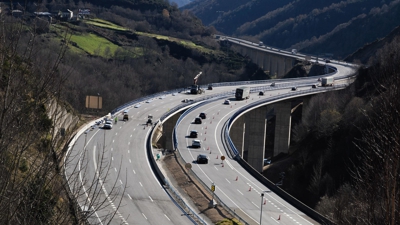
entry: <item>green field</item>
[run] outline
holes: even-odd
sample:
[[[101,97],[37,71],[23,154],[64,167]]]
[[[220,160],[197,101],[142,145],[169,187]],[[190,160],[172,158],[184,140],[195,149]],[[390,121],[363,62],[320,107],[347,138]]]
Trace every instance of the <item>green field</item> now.
[[[128,31],[129,29],[123,27],[110,22],[105,20],[99,19],[95,18],[97,19],[93,19],[85,20],[86,23],[89,24],[100,27],[105,28],[116,30],[123,31]]]

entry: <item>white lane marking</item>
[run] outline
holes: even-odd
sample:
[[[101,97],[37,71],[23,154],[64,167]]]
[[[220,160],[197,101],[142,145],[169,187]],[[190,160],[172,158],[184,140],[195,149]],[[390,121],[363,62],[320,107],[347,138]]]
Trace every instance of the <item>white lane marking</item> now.
[[[168,216],[164,214],[165,217],[170,221],[171,221],[169,217]]]
[[[123,183],[120,179],[119,181],[121,184],[122,186]]]
[[[130,153],[130,150],[127,150],[128,154]]]
[[[133,170],[133,173],[136,174],[135,170]]]
[[[115,133],[116,137],[118,134],[119,133]]]
[[[130,164],[131,163],[131,159],[129,159]]]
[[[130,145],[130,142],[128,142],[128,145]]]
[[[117,171],[116,167],[115,169],[114,167],[115,171],[116,173]]]
[[[114,160],[113,156],[112,159],[113,160]]]
[[[130,199],[132,200],[132,197],[128,194],[127,194]]]
[[[232,183],[226,178],[225,178],[228,183]]]
[[[261,208],[253,202],[251,202],[252,204],[258,208]]]
[[[153,198],[152,200],[151,196],[148,196],[151,201],[152,202],[153,202]]]
[[[233,201],[223,190],[218,187],[217,188],[220,192],[221,193],[228,199],[239,209],[242,209],[236,204],[237,203]],[[202,172],[205,177],[211,182],[213,182],[209,176],[205,173],[201,167],[197,164],[198,169]],[[243,213],[253,220],[253,221],[258,222],[258,221],[246,213],[242,210]],[[192,159],[193,161],[194,159],[194,157],[191,151],[187,148],[188,151]],[[190,126],[188,126],[186,133],[188,133],[190,129]],[[188,147],[188,140],[186,140],[186,144]],[[219,150],[221,153],[220,149]],[[154,173],[153,175],[155,176]]]
[[[273,219],[276,223],[280,224],[275,218],[271,217],[271,219]]]
[[[296,215],[309,224],[313,225],[312,224],[312,223],[308,221],[297,213],[275,198],[270,195],[272,194],[266,193],[267,195],[273,199],[278,203],[285,207],[294,214]],[[259,189],[259,190],[263,190],[263,188],[261,188],[254,183],[248,178],[242,174],[232,166],[231,167],[231,168],[242,176],[248,181],[255,187]],[[217,124],[214,134],[215,140],[217,140],[217,128],[222,121],[224,121],[224,118],[230,115],[233,111],[230,111],[232,112],[226,114]],[[216,143],[218,150],[222,156],[222,154],[221,150],[218,143],[219,142],[216,142]],[[228,159],[226,162],[230,164]],[[251,218],[254,220],[251,216],[250,218]],[[205,172],[203,171],[202,171],[203,173]]]
[[[113,148],[111,148],[111,151],[113,151]]]
[[[103,183],[103,181],[100,176],[99,171],[97,169],[96,157],[95,150],[96,152],[96,147],[94,147],[93,154],[93,159],[94,167],[96,171],[96,175],[102,189],[106,197],[110,204],[113,208],[115,211],[116,209],[116,214],[121,218],[123,223],[127,224],[127,222],[123,217],[119,211],[118,211],[109,195]],[[101,220],[100,223],[102,224]]]
[[[132,137],[132,135],[129,136]]]
[[[214,166],[217,171],[218,171],[217,167],[215,166]]]
[[[242,195],[243,195],[243,193],[237,189],[238,192]]]
[[[115,140],[111,141],[114,143]]]
[[[147,218],[144,213],[142,213],[143,217],[147,220]]]
[[[143,186],[141,182],[140,181],[139,183],[142,188]]]

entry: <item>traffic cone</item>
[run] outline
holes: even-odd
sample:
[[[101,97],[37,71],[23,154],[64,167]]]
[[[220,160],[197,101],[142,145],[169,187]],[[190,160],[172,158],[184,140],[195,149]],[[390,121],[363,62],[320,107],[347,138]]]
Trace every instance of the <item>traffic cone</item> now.
[[[212,124],[212,121],[210,121],[210,124]]]
[[[251,185],[249,188],[249,193],[251,190]]]
[[[207,126],[204,128],[207,129]]]
[[[206,141],[206,138],[204,138],[204,141]]]
[[[222,167],[224,167],[224,164],[222,162]]]
[[[206,130],[205,133],[203,134],[206,134]]]
[[[209,150],[209,147],[206,149]]]
[[[264,206],[266,203],[266,199],[264,199],[264,204],[263,202]]]
[[[214,120],[214,115],[213,118]]]
[[[209,154],[212,154],[211,149]]]
[[[217,154],[216,159],[218,159],[218,155]]]
[[[278,218],[277,220],[280,220],[280,214]]]
[[[238,175],[235,180],[236,181],[238,181]]]

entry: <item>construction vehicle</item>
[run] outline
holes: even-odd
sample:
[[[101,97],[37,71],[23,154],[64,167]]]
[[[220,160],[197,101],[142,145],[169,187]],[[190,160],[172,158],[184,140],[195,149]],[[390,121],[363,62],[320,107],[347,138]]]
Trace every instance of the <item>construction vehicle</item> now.
[[[149,125],[153,125],[152,121],[153,117],[150,113],[148,116],[148,119],[146,123],[147,127]]]
[[[201,72],[194,77],[194,82],[192,86],[191,85],[190,93],[193,94],[199,94],[204,93],[204,90],[199,87],[201,86],[197,85],[198,78],[201,76],[202,72]]]

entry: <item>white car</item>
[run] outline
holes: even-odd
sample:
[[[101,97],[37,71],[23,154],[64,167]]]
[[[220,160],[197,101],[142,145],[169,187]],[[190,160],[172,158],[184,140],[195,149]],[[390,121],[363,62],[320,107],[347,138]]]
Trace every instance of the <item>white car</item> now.
[[[192,147],[195,148],[200,148],[201,147],[201,143],[200,140],[196,139],[192,141]]]
[[[226,100],[225,99],[224,104],[229,105],[230,105],[230,100]]]
[[[103,126],[103,129],[112,129],[112,125],[113,127],[112,122],[111,120],[107,120]]]

